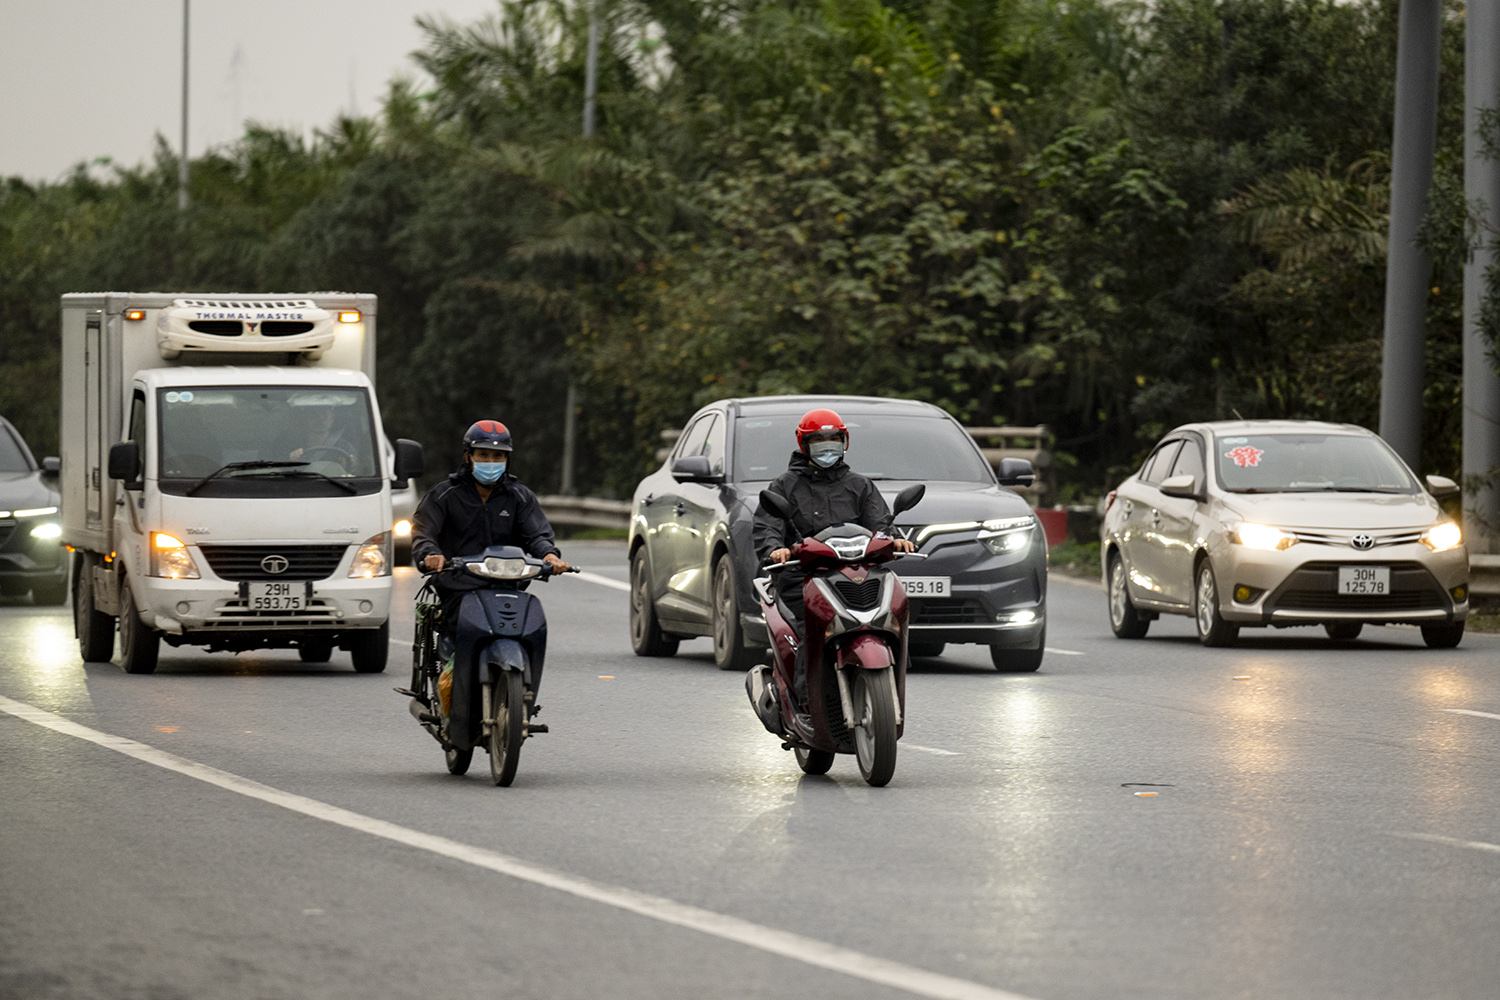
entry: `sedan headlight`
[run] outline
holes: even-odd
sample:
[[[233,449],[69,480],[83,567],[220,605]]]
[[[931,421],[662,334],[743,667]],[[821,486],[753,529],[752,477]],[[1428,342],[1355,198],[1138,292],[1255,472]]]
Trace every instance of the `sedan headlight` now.
[[[200,579],[200,573],[191,554],[183,542],[170,534],[158,532],[151,532],[150,572],[152,576],[173,579]]]
[[[1231,541],[1249,548],[1265,550],[1284,550],[1297,542],[1295,537],[1276,528],[1264,525],[1249,523],[1240,523],[1229,535]]]
[[[1421,542],[1435,552],[1447,551],[1456,547],[1462,543],[1462,533],[1459,525],[1451,521],[1446,521],[1431,527],[1422,533]]]
[[[391,575],[392,561],[392,532],[383,532],[364,541],[358,548],[351,562],[351,567],[348,574],[349,578],[373,578]]]

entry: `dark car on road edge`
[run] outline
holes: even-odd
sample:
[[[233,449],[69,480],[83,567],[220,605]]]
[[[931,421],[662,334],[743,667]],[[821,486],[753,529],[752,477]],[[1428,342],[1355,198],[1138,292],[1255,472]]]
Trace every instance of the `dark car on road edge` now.
[[[48,457],[39,466],[24,440],[9,421],[0,416],[0,594],[17,597],[30,591],[35,605],[61,605],[67,597],[67,566],[60,543],[59,496],[55,485],[58,479],[59,459]]]

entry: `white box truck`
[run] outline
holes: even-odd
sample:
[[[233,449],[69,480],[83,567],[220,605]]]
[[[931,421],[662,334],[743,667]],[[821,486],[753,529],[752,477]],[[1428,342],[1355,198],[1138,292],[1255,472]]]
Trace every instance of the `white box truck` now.
[[[368,294],[316,293],[298,295],[85,293],[62,296],[61,539],[72,550],[75,627],[85,661],[111,660],[117,620],[123,667],[134,674],[154,671],[160,642],[219,650],[296,647],[307,662],[326,662],[335,646],[350,652],[356,671],[379,672],[387,662],[392,577],[391,485],[421,474],[421,445],[404,439],[388,447],[374,391],[376,299]]]

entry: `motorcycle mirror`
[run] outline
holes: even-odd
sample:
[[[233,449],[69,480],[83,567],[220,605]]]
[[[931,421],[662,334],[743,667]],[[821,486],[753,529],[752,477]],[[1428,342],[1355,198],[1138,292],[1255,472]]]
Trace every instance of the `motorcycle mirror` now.
[[[760,504],[765,510],[781,520],[791,521],[791,508],[790,503],[786,498],[771,490],[761,490],[759,496]]]
[[[925,484],[915,484],[904,489],[896,496],[893,506],[893,514],[899,514],[917,505],[925,495]]]

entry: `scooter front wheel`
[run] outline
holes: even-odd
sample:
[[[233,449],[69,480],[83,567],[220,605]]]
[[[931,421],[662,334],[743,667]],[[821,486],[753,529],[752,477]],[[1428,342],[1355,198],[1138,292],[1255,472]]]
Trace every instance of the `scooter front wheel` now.
[[[798,764],[802,771],[811,775],[824,775],[831,769],[835,756],[833,752],[807,748],[799,746],[794,748],[794,753]]]
[[[883,787],[893,776],[897,757],[896,714],[890,668],[881,670],[855,669],[851,692],[856,725],[853,734],[857,760],[862,778],[872,787]]]
[[[522,675],[517,671],[506,670],[494,686],[495,717],[490,728],[489,749],[492,780],[496,786],[507,787],[512,783],[518,764],[519,753],[523,739],[526,712]]]

